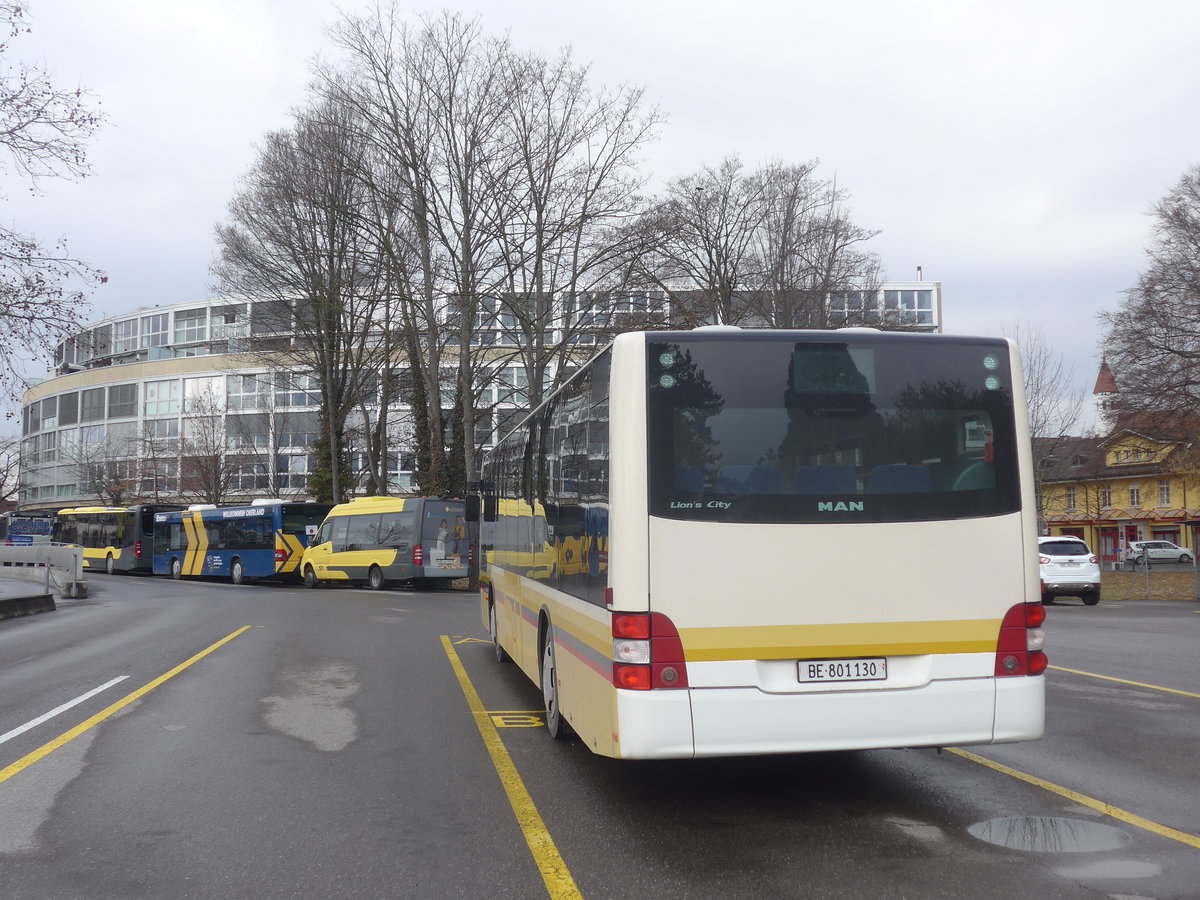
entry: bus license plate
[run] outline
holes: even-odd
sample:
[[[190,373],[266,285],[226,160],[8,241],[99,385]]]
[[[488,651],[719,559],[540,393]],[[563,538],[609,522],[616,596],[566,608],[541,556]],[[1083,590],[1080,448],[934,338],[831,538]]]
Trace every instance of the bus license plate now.
[[[887,658],[867,658],[865,659],[841,659],[799,660],[798,665],[798,675],[800,683],[813,683],[882,680],[887,678]]]

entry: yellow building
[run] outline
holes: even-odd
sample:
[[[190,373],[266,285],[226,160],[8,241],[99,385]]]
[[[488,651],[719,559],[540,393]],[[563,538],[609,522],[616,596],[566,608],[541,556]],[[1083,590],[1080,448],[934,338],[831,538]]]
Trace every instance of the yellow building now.
[[[1040,509],[1044,535],[1069,534],[1083,538],[1105,561],[1119,560],[1131,540],[1167,540],[1194,551],[1198,544],[1197,531],[1200,526],[1200,449],[1187,440],[1158,437],[1121,427],[1105,438],[1035,439],[1035,456],[1039,461],[1038,481]]]

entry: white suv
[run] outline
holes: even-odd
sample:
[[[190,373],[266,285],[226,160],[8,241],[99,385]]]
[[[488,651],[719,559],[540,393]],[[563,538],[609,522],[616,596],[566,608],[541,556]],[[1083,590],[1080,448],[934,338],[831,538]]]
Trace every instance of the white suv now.
[[[1135,565],[1142,565],[1148,555],[1152,565],[1155,561],[1174,562],[1185,564],[1191,564],[1193,557],[1188,550],[1168,541],[1158,540],[1130,542],[1125,554],[1125,559],[1133,561]]]
[[[1098,604],[1101,593],[1101,575],[1098,557],[1091,552],[1087,544],[1080,538],[1065,535],[1052,537],[1038,537],[1042,604],[1051,604],[1057,596],[1077,596],[1087,605]]]

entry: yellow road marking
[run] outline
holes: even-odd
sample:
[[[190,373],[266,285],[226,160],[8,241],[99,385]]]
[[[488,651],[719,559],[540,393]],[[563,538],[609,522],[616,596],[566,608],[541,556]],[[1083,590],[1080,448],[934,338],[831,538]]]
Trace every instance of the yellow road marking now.
[[[162,675],[66,732],[14,763],[0,771],[0,783],[2,783],[89,730],[93,727],[151,691],[201,659],[248,630],[252,626],[244,626]]]
[[[1042,779],[1019,771],[1004,765],[958,748],[945,748],[949,752],[1053,793],[1131,825],[1179,842],[1200,850],[1200,837],[1183,831],[1159,824],[1112,805]]]
[[[583,898],[533,802],[514,763],[504,746],[498,732],[471,681],[449,637],[444,635],[441,639],[444,649],[469,705],[479,731],[499,776],[527,843],[551,898]]]
[[[1200,699],[1200,693],[1191,692],[1138,682],[1057,666],[1049,666],[1049,668],[1059,671],[1090,677],[1153,690],[1177,694],[1189,697]]]

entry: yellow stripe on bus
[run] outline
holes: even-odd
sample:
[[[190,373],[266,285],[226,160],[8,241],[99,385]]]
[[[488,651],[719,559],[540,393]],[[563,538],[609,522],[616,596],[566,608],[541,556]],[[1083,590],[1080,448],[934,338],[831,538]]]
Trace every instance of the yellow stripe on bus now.
[[[990,652],[996,650],[1000,619],[977,620],[831,624],[823,625],[721,627],[707,628],[681,628],[680,635],[686,658],[690,661],[719,661],[745,659],[774,659]]]

